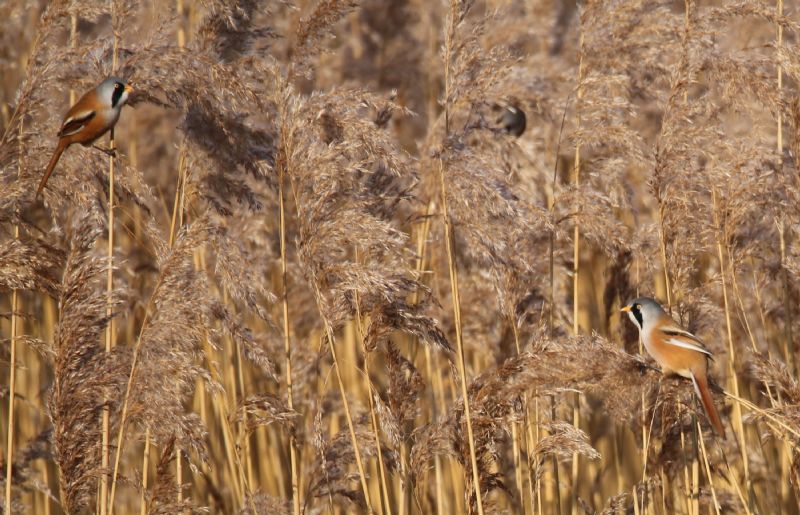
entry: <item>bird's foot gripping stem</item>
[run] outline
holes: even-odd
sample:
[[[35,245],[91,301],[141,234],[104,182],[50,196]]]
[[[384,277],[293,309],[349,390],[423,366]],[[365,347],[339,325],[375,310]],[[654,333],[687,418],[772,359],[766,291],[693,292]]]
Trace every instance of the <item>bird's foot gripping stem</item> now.
[[[110,157],[115,158],[117,157],[117,153],[115,148],[106,148],[95,145],[92,145],[92,147],[102,152]]]

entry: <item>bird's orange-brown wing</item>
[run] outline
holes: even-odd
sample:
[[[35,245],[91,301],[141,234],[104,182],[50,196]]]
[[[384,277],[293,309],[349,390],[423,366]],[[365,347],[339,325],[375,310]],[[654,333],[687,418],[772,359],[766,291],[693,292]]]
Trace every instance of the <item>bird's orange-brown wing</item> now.
[[[659,329],[663,334],[663,342],[675,346],[699,352],[704,354],[713,359],[713,355],[707,348],[703,342],[697,337],[691,333],[683,329],[673,322],[669,321],[660,326]]]
[[[68,117],[63,123],[57,136],[62,137],[73,135],[81,131],[86,125],[90,121],[95,117],[96,113],[94,110],[77,113],[73,117]]]
[[[77,133],[96,116],[96,112],[98,105],[95,91],[93,90],[83,95],[69,110],[65,116],[58,134],[59,137],[66,137]]]

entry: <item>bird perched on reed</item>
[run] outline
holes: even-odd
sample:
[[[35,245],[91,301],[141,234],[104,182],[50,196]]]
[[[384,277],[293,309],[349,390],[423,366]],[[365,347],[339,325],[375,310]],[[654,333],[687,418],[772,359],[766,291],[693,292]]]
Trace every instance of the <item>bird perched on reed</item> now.
[[[121,79],[116,77],[109,77],[92,90],[83,95],[67,112],[58,133],[59,141],[37,190],[36,197],[40,195],[59,160],[63,152],[72,144],[79,143],[85,146],[90,146],[117,123],[122,107],[127,101],[132,88]],[[101,148],[105,153],[110,151]]]
[[[692,380],[696,392],[715,431],[724,438],[725,432],[710,392],[708,381],[708,360],[712,355],[699,338],[682,328],[666,313],[658,302],[651,298],[643,297],[629,302],[622,310],[638,328],[641,339],[647,351],[661,367],[664,374],[675,374]]]
[[[524,132],[526,128],[526,116],[524,112],[517,101],[513,100],[508,102],[494,104],[491,109],[496,113],[495,124],[507,133],[516,137],[520,137]]]

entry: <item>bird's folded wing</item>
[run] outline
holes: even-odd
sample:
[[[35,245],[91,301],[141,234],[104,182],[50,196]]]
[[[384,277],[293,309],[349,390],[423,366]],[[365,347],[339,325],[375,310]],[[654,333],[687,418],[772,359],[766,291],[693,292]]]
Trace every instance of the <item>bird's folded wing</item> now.
[[[96,113],[94,110],[87,110],[78,112],[64,120],[58,135],[60,137],[72,135],[80,131],[91,119],[95,117]]]
[[[711,357],[714,355],[707,349],[701,340],[691,333],[688,332],[677,326],[670,325],[660,327],[660,329],[665,335],[664,341],[669,344],[703,353]]]

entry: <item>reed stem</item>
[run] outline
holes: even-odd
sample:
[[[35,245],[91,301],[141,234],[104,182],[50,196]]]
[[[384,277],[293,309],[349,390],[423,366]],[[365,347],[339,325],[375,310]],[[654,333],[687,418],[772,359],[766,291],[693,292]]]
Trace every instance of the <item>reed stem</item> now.
[[[289,410],[294,410],[294,403],[292,369],[292,361],[288,293],[286,243],[285,198],[284,163],[278,163],[279,177],[279,208],[280,242],[281,276],[284,354],[286,371],[287,397],[287,403]],[[294,432],[290,432],[289,441],[292,499],[294,515],[300,515],[302,503],[300,497],[298,463],[298,453],[297,444]]]

